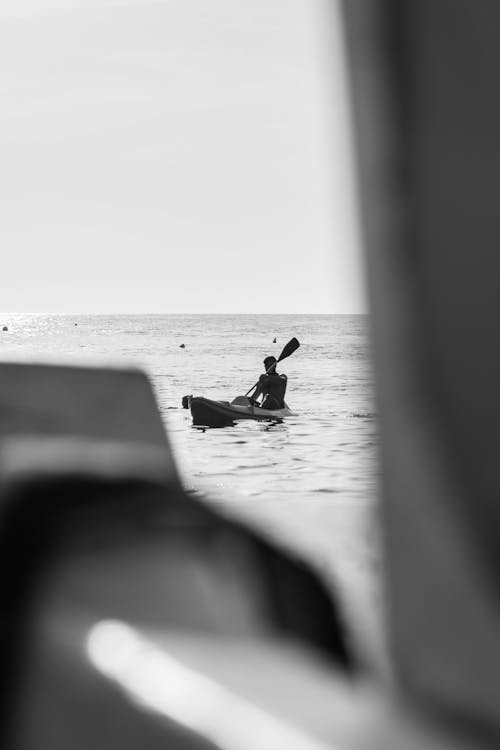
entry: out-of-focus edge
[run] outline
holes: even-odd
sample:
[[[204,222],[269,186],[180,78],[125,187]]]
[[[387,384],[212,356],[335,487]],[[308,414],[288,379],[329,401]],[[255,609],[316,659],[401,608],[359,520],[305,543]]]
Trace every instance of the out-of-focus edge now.
[[[482,570],[461,507],[475,503],[459,480],[458,466],[451,459],[441,406],[432,385],[432,359],[426,334],[426,297],[418,274],[425,234],[421,228],[409,161],[418,172],[422,153],[416,151],[415,126],[413,119],[421,102],[407,88],[406,49],[401,46],[400,24],[405,23],[406,41],[410,47],[415,41],[411,19],[412,3],[368,0],[344,0],[343,6],[351,82],[352,105],[356,133],[360,197],[372,321],[377,397],[380,413],[383,536],[385,541],[389,647],[394,669],[394,696],[443,721],[451,728],[491,737],[500,734],[497,699],[500,675],[500,642],[495,594]],[[432,220],[443,225],[450,218],[436,214]],[[421,23],[419,44],[430,29]],[[425,189],[426,172],[421,170],[419,189]],[[447,91],[441,90],[442,106],[446,108]],[[425,149],[431,136],[420,134]],[[446,330],[446,320],[433,320]],[[479,25],[488,21],[475,18]]]

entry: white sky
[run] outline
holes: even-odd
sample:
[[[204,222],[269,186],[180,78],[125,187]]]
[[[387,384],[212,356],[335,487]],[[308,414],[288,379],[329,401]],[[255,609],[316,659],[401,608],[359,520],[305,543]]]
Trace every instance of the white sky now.
[[[7,312],[366,312],[356,219],[341,32],[333,0],[4,0],[0,4],[0,248],[0,307]]]

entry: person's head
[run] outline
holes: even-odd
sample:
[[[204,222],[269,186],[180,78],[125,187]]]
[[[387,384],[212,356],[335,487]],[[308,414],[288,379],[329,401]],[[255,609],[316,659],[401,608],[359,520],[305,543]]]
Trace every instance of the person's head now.
[[[271,373],[275,372],[275,370],[277,362],[276,358],[273,356],[269,356],[265,358],[263,362],[266,372],[271,372]]]

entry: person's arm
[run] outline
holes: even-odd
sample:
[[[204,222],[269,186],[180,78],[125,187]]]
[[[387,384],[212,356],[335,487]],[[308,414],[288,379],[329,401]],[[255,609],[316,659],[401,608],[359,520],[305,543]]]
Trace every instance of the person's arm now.
[[[260,376],[258,384],[256,385],[254,394],[250,396],[251,401],[256,402],[259,397],[264,394],[263,386],[262,384],[262,380],[264,376]]]

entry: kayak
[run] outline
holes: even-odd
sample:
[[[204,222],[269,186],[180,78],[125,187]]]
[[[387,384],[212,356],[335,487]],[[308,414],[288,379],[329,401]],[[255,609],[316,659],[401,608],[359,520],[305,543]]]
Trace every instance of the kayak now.
[[[203,397],[189,397],[189,406],[193,420],[193,425],[212,427],[220,427],[233,425],[237,421],[243,420],[264,421],[272,421],[281,420],[286,417],[295,415],[285,402],[285,408],[271,410],[252,405],[249,399],[243,396],[238,396],[232,402],[224,401],[216,401]]]

